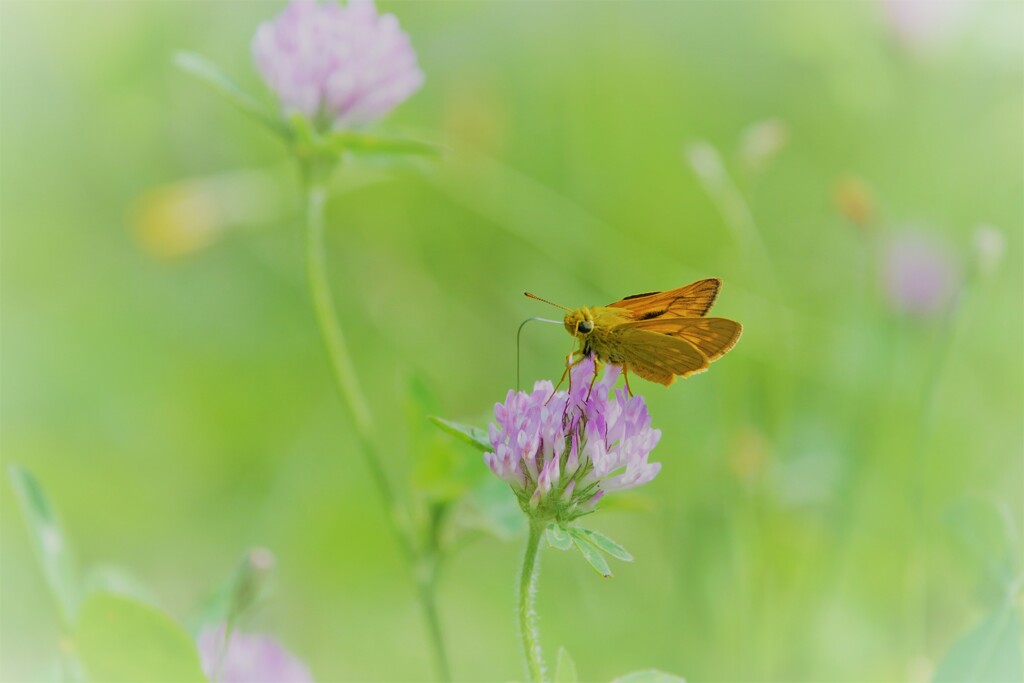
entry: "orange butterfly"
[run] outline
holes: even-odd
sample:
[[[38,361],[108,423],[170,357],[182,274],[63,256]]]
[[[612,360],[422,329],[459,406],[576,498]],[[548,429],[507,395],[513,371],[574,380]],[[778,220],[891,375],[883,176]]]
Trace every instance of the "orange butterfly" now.
[[[672,290],[633,295],[602,307],[583,307],[572,310],[526,292],[527,296],[568,311],[563,321],[567,330],[578,342],[578,348],[567,357],[569,368],[590,355],[598,362],[621,366],[628,391],[632,394],[627,377],[630,371],[647,380],[668,386],[672,384],[677,376],[684,377],[706,370],[711,362],[721,357],[735,345],[742,332],[742,324],[728,319],[704,317],[715,301],[722,282],[716,278],[709,278]]]

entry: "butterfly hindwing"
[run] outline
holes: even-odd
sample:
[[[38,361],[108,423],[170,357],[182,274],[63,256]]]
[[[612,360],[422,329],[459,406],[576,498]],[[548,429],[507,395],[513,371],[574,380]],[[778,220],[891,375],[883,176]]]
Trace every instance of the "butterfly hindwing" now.
[[[742,333],[742,325],[735,321],[723,318],[685,318],[663,317],[661,318],[623,323],[620,327],[637,329],[669,336],[686,341],[698,350],[710,361],[718,359],[734,346]]]
[[[673,382],[676,376],[684,377],[706,370],[709,362],[706,356],[686,340],[643,329],[626,323],[615,328],[608,335],[608,348],[612,355],[622,355],[625,359],[621,364],[629,370],[644,378],[667,386]]]

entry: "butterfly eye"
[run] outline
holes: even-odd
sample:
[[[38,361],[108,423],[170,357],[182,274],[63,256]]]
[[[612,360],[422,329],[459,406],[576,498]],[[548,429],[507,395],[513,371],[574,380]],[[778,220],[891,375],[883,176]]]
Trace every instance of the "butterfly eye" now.
[[[590,333],[593,329],[593,322],[585,320],[579,322],[577,326],[577,332],[584,333]]]

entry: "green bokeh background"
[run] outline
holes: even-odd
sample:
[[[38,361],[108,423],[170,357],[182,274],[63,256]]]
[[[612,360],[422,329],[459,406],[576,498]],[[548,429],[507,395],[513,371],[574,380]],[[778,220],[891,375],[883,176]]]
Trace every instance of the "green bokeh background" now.
[[[329,258],[340,311],[394,476],[405,477],[416,454],[404,453],[402,404],[411,375],[431,384],[447,417],[480,416],[515,383],[515,329],[523,318],[554,313],[520,295],[526,289],[574,306],[718,275],[726,281],[715,312],[744,322],[744,339],[714,370],[666,389],[642,385],[663,441],[654,453],[664,470],[644,491],[649,511],[607,511],[588,521],[628,547],[637,559],[605,582],[572,555],[545,550],[538,611],[549,658],[564,644],[587,681],[654,666],[697,681],[925,680],[944,651],[984,615],[990,599],[980,561],[955,542],[958,510],[1000,508],[1011,522],[1024,520],[1024,260],[1024,105],[1021,3],[972,5],[930,46],[905,45],[872,2],[558,2],[554,3],[386,2],[413,38],[426,78],[425,88],[389,119],[447,143],[446,158],[419,167],[352,166],[341,171],[329,208]],[[0,218],[2,222],[2,458],[33,470],[56,502],[82,563],[128,567],[183,622],[250,545],[272,548],[279,568],[273,599],[246,627],[273,633],[309,663],[318,681],[430,680],[431,660],[411,583],[335,393],[306,293],[296,182],[277,141],[171,64],[178,48],[204,54],[262,96],[247,47],[255,25],[280,10],[278,2],[3,3],[0,27]],[[512,608],[521,543],[486,537],[454,555],[440,580],[440,608],[457,680],[512,680],[523,676]],[[39,681],[56,657],[57,626],[9,485],[2,494],[0,678]],[[967,288],[950,318],[914,318],[894,313],[878,285],[878,245],[911,226],[946,243],[960,261]],[[167,184],[225,174],[241,188],[242,217],[197,250],[154,248],[140,224],[140,198]],[[702,138],[719,149],[756,222],[758,241],[738,237],[684,159],[687,146]],[[537,326],[523,337],[523,379],[556,378],[570,341],[560,328]],[[736,157],[742,130],[772,116],[786,127],[789,142],[765,168],[751,172]],[[866,228],[841,215],[834,200],[836,184],[853,175],[871,189],[876,217]],[[973,276],[972,233],[980,223],[1003,230],[1006,255],[990,278]],[[982,556],[1000,556],[1001,538],[969,524]],[[475,468],[479,454],[452,447]]]

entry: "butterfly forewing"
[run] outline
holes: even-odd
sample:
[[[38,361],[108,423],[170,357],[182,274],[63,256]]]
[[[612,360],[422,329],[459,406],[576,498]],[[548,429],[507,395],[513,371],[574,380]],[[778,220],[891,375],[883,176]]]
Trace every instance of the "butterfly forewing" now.
[[[633,320],[646,320],[668,315],[676,317],[700,317],[705,315],[715,302],[721,283],[718,278],[710,278],[695,282],[685,286],[671,290],[634,295],[608,305],[610,307],[625,309]]]

